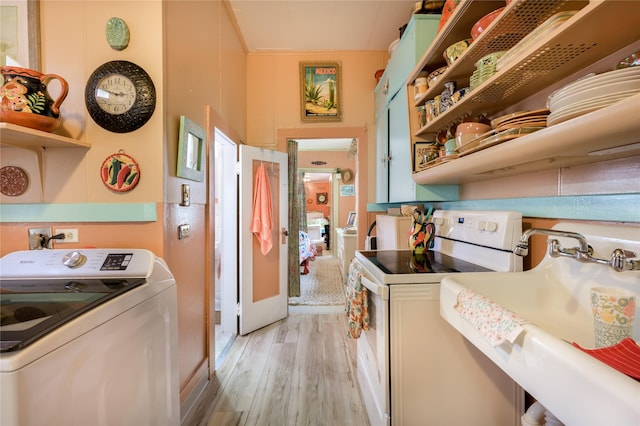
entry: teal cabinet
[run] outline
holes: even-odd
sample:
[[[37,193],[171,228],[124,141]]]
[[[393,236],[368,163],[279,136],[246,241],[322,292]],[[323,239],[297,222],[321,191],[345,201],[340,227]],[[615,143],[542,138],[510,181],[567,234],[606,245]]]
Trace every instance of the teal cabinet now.
[[[389,146],[388,142],[389,138],[389,112],[386,106],[377,118],[376,127],[376,201],[378,203],[387,203],[389,200]]]
[[[410,135],[410,127],[406,80],[436,35],[441,15],[413,15],[374,92],[376,125],[376,203],[394,203],[420,201],[458,200],[458,185],[438,185],[430,186],[417,184],[412,177],[413,168]]]
[[[388,75],[389,79],[389,86],[388,91],[391,95],[397,93],[400,88],[405,86],[406,81],[415,66],[421,59],[435,37],[436,37],[441,15],[413,15],[404,32],[399,43],[392,55],[385,71]]]

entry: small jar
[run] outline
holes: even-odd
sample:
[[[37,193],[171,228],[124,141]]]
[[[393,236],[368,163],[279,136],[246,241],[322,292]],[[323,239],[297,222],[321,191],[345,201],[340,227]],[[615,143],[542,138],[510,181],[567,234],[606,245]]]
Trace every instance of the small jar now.
[[[429,100],[425,102],[426,124],[435,120],[436,116],[434,108],[435,108],[434,100]]]
[[[438,95],[434,97],[434,108],[433,106],[434,117],[437,117],[442,112],[441,105],[441,95]]]
[[[426,92],[428,87],[427,82],[427,76],[426,72],[421,72],[415,80],[414,83],[415,98],[417,99],[422,96]]]
[[[418,111],[418,115],[420,126],[421,127],[425,126],[426,124],[426,113],[425,106],[422,105],[417,107]]]

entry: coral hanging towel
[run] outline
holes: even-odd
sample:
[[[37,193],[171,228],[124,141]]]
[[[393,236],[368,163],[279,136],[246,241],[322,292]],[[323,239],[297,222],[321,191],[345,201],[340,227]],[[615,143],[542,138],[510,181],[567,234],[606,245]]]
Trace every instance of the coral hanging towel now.
[[[254,190],[253,209],[251,226],[250,230],[256,237],[260,243],[261,251],[264,256],[271,250],[273,243],[272,239],[273,217],[273,211],[271,191],[269,177],[265,165],[261,163],[256,172]]]

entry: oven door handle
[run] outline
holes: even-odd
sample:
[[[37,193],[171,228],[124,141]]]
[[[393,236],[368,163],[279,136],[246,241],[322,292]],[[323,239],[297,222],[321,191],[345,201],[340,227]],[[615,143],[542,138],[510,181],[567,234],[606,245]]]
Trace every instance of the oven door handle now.
[[[363,274],[361,276],[361,282],[363,286],[373,293],[379,296],[384,300],[389,300],[389,288],[387,285],[376,283],[375,281],[371,280]]]

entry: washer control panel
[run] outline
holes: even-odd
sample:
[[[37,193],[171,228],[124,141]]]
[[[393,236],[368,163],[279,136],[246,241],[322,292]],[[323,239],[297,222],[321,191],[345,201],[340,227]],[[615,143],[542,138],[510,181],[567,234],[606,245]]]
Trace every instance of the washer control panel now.
[[[155,256],[152,252],[142,249],[82,249],[78,250],[56,249],[54,250],[30,250],[13,252],[8,254],[0,259],[0,278],[66,278],[70,277],[81,278],[114,277],[148,277],[153,267]]]

